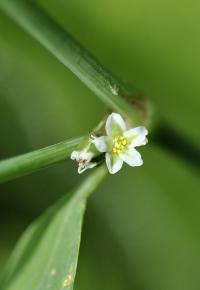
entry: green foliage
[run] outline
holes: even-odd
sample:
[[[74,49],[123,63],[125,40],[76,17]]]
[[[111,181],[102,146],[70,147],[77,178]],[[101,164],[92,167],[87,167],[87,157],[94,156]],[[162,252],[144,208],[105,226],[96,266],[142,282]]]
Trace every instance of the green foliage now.
[[[136,170],[124,168],[118,175],[108,179],[103,188],[95,195],[91,201],[84,231],[76,285],[76,289],[87,290],[102,289],[102,285],[105,290],[143,289],[154,290],[166,289],[179,290],[199,290],[199,266],[200,254],[199,217],[200,207],[198,171],[175,155],[153,144],[150,136],[150,146],[143,149],[144,166]],[[63,29],[69,31],[110,68],[125,79],[136,84],[153,100],[158,114],[163,116],[174,129],[188,137],[188,142],[199,144],[199,98],[200,88],[198,76],[200,44],[198,38],[199,24],[199,2],[192,0],[189,4],[180,0],[162,2],[158,0],[149,1],[131,0],[116,1],[74,1],[36,0]],[[0,13],[0,28],[2,39],[0,43],[1,87],[0,107],[1,121],[1,139],[0,148],[1,157],[7,157],[40,148],[74,136],[84,135],[100,121],[105,109],[98,99],[51,55],[7,17]],[[19,231],[20,219],[31,219],[57,198],[63,189],[79,181],[80,177],[75,175],[74,165],[70,162],[42,171],[39,175],[29,176],[1,186],[0,207],[1,216],[0,223],[2,235],[0,242],[0,251],[6,254],[0,261],[3,266]],[[6,228],[2,226],[3,220],[11,221]]]
[[[73,289],[74,282],[77,264],[83,216],[85,209],[87,197],[92,193],[105,175],[106,171],[104,167],[99,167],[78,187],[59,201],[42,215],[37,221],[30,225],[20,240],[10,260],[3,280],[0,284],[0,289],[5,290],[39,289],[43,290],[48,289],[52,290],[59,289]]]
[[[26,175],[54,164],[65,160],[69,157],[71,153],[84,138],[77,138],[70,140],[64,141],[54,145],[38,150],[16,157],[11,158],[4,161],[0,161],[0,183],[19,177]]]
[[[133,120],[134,120],[135,124],[140,124],[144,122],[143,118],[138,113],[137,107],[131,108],[121,96],[127,97],[131,95],[132,97],[138,97],[139,93],[137,90],[131,90],[115,77],[105,68],[85,49],[74,39],[41,10],[32,3],[22,0],[8,0],[0,2],[0,7],[28,32],[45,47],[91,89],[101,99],[110,107],[118,111]]]
[[[200,252],[199,213],[200,209],[199,180],[195,170],[191,167],[186,166],[183,162],[174,156],[171,156],[161,148],[149,145],[149,147],[143,148],[144,166],[137,170],[128,167],[117,176],[107,179],[100,191],[93,197],[86,223],[91,227],[83,233],[83,245],[79,262],[79,271],[77,277],[78,289],[82,289],[83,285],[87,285],[90,290],[90,278],[87,272],[92,271],[94,276],[93,288],[100,283],[103,275],[106,285],[104,289],[109,290],[109,280],[115,285],[111,288],[119,287],[120,290],[124,289],[123,282],[127,289],[147,289],[158,290],[162,289],[195,290],[199,289],[199,267]],[[101,263],[95,260],[95,251],[89,252],[94,247],[101,250],[101,255],[105,254],[107,267],[104,269],[103,257]],[[100,229],[97,237],[92,235],[89,244],[84,243],[84,236],[87,241],[88,234],[94,232],[96,228]],[[120,286],[116,286],[113,281],[115,276],[119,277]],[[99,238],[104,233],[104,242]],[[107,258],[112,256],[112,262]],[[87,254],[89,261],[85,261]],[[98,275],[99,270],[102,275]],[[100,287],[95,289],[100,290]]]

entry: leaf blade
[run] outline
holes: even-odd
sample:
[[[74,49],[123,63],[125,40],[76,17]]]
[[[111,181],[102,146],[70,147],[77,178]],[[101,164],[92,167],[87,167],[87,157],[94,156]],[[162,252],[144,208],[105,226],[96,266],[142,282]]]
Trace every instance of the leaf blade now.
[[[61,161],[65,160],[69,157],[71,153],[83,139],[83,137],[68,140],[37,150],[15,157],[0,161],[0,183],[6,182],[6,181],[29,174],[47,167]]]
[[[113,109],[133,120],[137,124],[143,124],[145,120],[138,109],[137,105],[130,106],[124,98],[131,97],[137,100],[141,93],[136,89],[123,84],[123,82],[116,77],[82,46],[68,33],[64,30],[56,23],[36,5],[23,0],[8,0],[0,2],[0,6],[2,10],[12,17],[16,22],[49,51],[62,63],[69,69],[88,87],[106,104]]]
[[[106,173],[105,167],[99,167],[76,189],[59,201],[35,222],[28,228],[20,240],[10,260],[4,277],[0,289],[9,290],[24,290],[22,289],[38,290],[73,289],[74,280],[76,271],[81,233],[82,222],[85,209],[85,205],[87,198],[98,185],[104,177]]]

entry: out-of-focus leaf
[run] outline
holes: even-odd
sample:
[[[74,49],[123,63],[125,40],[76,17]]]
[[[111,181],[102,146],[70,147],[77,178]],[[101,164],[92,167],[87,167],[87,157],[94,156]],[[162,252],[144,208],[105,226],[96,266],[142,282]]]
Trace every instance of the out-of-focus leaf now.
[[[149,145],[142,149],[143,153],[144,165],[139,168],[124,167],[122,171],[117,175],[111,176],[104,184],[101,194],[96,194],[92,200],[96,215],[87,216],[92,220],[93,228],[89,229],[92,233],[99,225],[99,221],[94,218],[99,216],[104,227],[104,232],[109,232],[110,238],[106,234],[104,239],[98,244],[98,238],[93,241],[97,248],[96,252],[102,251],[107,248],[110,243],[107,239],[114,241],[111,253],[114,251],[119,263],[123,269],[125,260],[127,280],[131,281],[138,286],[128,289],[139,289],[158,290],[162,289],[183,290],[198,290],[200,285],[199,272],[200,248],[199,214],[200,210],[200,198],[199,191],[200,183],[196,171],[174,156],[172,156],[158,147]],[[100,283],[102,276],[96,274],[97,283]],[[80,262],[80,272],[83,271],[84,260]],[[91,247],[91,245],[83,244],[84,247]],[[84,279],[83,275],[80,275],[80,279]],[[81,289],[81,281],[79,281],[80,288],[75,289]],[[118,244],[118,250],[114,245]],[[92,290],[89,286],[86,290]],[[109,275],[115,275],[113,272]],[[92,258],[95,259],[94,253]]]
[[[102,290],[102,283],[104,290],[122,290],[127,289],[136,290],[142,290],[138,281],[133,275],[133,270],[122,248],[120,239],[116,239],[115,235],[113,235],[112,226],[107,220],[99,214],[98,208],[92,208],[92,203],[90,203],[85,219],[85,224],[82,237],[79,261],[74,289],[77,290]],[[110,209],[110,214],[112,214],[112,209]]]
[[[199,33],[200,27],[199,16],[200,2],[195,0],[187,1],[178,0],[175,2],[172,0],[162,2],[158,0],[154,0],[150,1],[146,0],[118,0],[117,2],[104,0],[91,2],[90,0],[83,1],[79,0],[72,1],[36,0],[39,3],[66,29],[78,39],[104,63],[114,72],[127,81],[132,83],[152,99],[156,108],[169,122],[193,141],[198,144],[200,143],[199,125],[199,97],[200,91],[199,72],[200,60],[199,56],[200,44]]]
[[[3,280],[0,284],[2,290],[42,290],[49,289],[47,290],[73,289],[73,287],[77,263],[81,232],[82,221],[87,197],[97,186],[104,176],[106,171],[104,167],[101,167],[96,170],[77,188],[60,200],[27,229],[18,244],[11,257]]]

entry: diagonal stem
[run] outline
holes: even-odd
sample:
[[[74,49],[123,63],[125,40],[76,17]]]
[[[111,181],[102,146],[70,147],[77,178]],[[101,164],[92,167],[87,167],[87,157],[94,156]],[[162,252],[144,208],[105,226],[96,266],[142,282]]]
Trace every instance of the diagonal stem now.
[[[117,111],[126,117],[132,120],[135,124],[142,124],[149,125],[149,118],[151,114],[151,107],[147,101],[142,99],[139,91],[124,84],[106,68],[93,56],[71,36],[38,7],[32,1],[20,0],[0,0],[0,8],[13,18],[16,22],[39,42],[91,89],[99,98],[111,108]],[[159,119],[156,123],[151,121],[152,140],[162,146],[166,147],[186,160],[199,167],[199,152],[197,146],[188,146],[189,142],[183,138],[178,138],[177,133]],[[189,151],[198,153],[192,154],[188,155]],[[126,100],[131,100],[131,105],[128,101]],[[175,139],[175,146],[170,146],[174,144]]]
[[[2,183],[18,177],[20,177],[47,167],[59,162],[63,161],[67,159],[71,153],[83,139],[83,137],[79,137],[81,138],[72,139],[58,143],[59,144],[52,145],[45,148],[28,153],[15,157],[1,161],[0,162],[0,183]]]
[[[111,108],[117,111],[126,117],[134,121],[135,124],[139,124],[144,123],[144,117],[143,117],[145,109],[141,107],[141,100],[138,104],[138,98],[141,94],[136,89],[130,88],[126,85],[125,85],[106,68],[93,56],[71,36],[38,7],[30,1],[22,0],[0,0],[0,8],[13,18],[16,22],[49,51],[62,63],[69,69],[84,83],[102,100]],[[125,98],[132,96],[132,105],[129,105]]]

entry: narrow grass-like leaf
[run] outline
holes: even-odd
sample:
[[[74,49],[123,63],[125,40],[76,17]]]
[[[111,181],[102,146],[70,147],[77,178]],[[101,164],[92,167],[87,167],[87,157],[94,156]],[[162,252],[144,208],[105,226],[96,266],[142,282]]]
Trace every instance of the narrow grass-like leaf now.
[[[93,56],[71,36],[38,7],[35,4],[25,0],[2,0],[0,3],[0,7],[16,21],[20,25],[45,47],[80,79],[103,101],[110,107],[131,119],[137,124],[144,123],[144,119],[141,116],[137,105],[134,105],[134,98],[138,99],[141,94],[138,90],[131,88],[124,84],[106,68]],[[132,101],[133,105],[131,107],[124,98],[128,97],[132,95]]]
[[[177,138],[176,131],[171,130],[170,125],[165,123],[159,116],[151,118],[151,107],[148,102],[144,102],[137,98],[142,94],[138,90],[131,88],[118,79],[81,45],[70,35],[56,23],[44,12],[32,2],[24,0],[0,0],[0,8],[13,18],[17,23],[49,51],[62,63],[68,68],[80,79],[105,103],[110,107],[125,116],[133,120],[135,125],[145,123],[151,130],[151,134],[155,136],[155,140],[161,145],[166,145],[183,158],[199,166],[199,158],[196,162],[196,152],[199,154],[199,149],[194,144],[194,150],[189,148],[187,144],[190,143],[183,137]],[[132,106],[126,101],[126,97],[132,101]],[[190,155],[188,159],[188,152],[195,152]]]
[[[67,159],[71,153],[83,139],[81,136],[80,138],[72,139],[65,141],[59,143],[45,148],[28,153],[23,155],[0,161],[0,183],[2,183],[10,180],[42,169],[49,166]]]
[[[4,278],[0,282],[0,290],[50,290],[73,289],[74,280],[76,271],[79,248],[81,233],[82,222],[87,198],[96,188],[106,174],[105,166],[98,168],[77,188],[60,200],[28,228],[23,235],[15,249],[11,257],[6,270]]]

